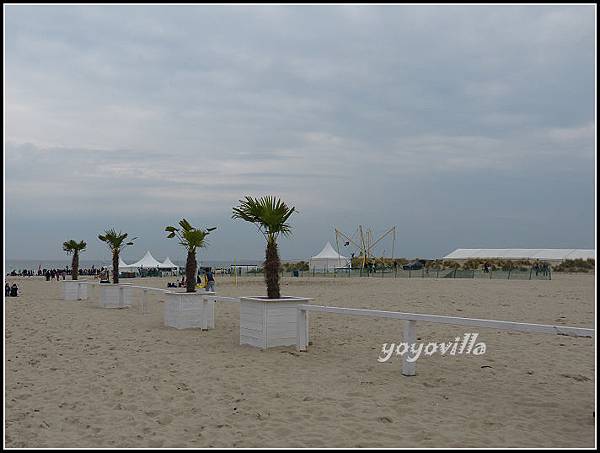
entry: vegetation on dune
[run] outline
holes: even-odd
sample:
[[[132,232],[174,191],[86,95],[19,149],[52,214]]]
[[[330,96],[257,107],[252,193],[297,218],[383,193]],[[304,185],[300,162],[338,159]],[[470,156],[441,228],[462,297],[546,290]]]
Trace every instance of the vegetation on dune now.
[[[282,263],[282,269],[284,272],[301,271],[308,271],[309,269],[309,263],[305,261],[301,261],[297,262],[286,262]]]
[[[595,269],[595,260],[590,258],[586,260],[580,259],[569,260],[565,260],[553,269],[554,271],[561,272],[582,272],[584,273],[596,270]]]

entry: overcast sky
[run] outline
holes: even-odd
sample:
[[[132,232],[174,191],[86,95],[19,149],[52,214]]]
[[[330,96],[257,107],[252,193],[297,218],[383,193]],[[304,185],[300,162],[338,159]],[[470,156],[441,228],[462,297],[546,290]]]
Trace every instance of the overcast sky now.
[[[206,259],[262,258],[265,244],[252,225],[231,219],[231,208],[245,195],[275,194],[300,211],[291,219],[294,236],[279,243],[283,259],[303,259],[319,252],[327,240],[335,244],[334,226],[352,234],[360,223],[377,234],[397,224],[396,256],[437,257],[460,247],[595,248],[595,8],[591,6],[74,6],[6,6],[5,11],[5,234],[7,259],[62,259],[61,242],[70,238],[88,240],[87,259],[103,259],[109,256],[96,234],[111,226],[141,238],[124,256],[127,261],[141,257],[148,248],[159,258],[183,259],[184,253],[174,240],[165,240],[164,227],[185,216],[196,226],[218,226],[201,256]],[[391,243],[381,244],[389,256]]]

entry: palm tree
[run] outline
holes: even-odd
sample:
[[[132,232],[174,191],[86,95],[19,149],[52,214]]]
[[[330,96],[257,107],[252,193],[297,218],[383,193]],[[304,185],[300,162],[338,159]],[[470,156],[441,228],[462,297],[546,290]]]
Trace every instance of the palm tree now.
[[[128,242],[125,241],[128,235],[127,233],[118,232],[113,228],[105,230],[104,234],[97,235],[99,239],[107,244],[108,247],[112,254],[113,272],[113,283],[116,284],[119,282],[119,256],[122,250],[127,246],[133,245],[133,241],[138,237],[132,239]]]
[[[291,234],[291,227],[286,223],[290,217],[292,213],[296,211],[294,207],[289,208],[282,200],[271,196],[264,196],[261,198],[255,198],[246,196],[244,200],[240,200],[240,206],[233,208],[232,218],[245,220],[256,225],[258,229],[264,236],[267,242],[266,252],[264,265],[265,281],[267,288],[267,295],[269,299],[273,299],[280,298],[280,288],[279,283],[280,261],[278,253],[277,239],[280,234],[287,236]]]
[[[196,286],[196,277],[197,269],[196,252],[197,248],[202,248],[206,246],[205,239],[209,232],[217,228],[211,228],[204,230],[195,228],[184,218],[179,223],[180,229],[173,226],[166,226],[165,231],[169,233],[167,237],[170,238],[178,237],[180,245],[184,246],[187,250],[186,269],[186,293],[195,292]]]
[[[70,240],[63,243],[63,249],[68,255],[73,254],[72,261],[72,280],[78,280],[79,258],[79,253],[85,250],[87,245],[85,241],[78,242],[74,240]]]

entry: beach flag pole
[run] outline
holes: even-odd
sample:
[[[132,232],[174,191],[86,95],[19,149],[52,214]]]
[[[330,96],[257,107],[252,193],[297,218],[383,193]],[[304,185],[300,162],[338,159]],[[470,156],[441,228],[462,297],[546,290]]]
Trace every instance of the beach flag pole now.
[[[234,265],[235,281],[235,285],[237,288],[237,272],[236,259],[234,256]]]

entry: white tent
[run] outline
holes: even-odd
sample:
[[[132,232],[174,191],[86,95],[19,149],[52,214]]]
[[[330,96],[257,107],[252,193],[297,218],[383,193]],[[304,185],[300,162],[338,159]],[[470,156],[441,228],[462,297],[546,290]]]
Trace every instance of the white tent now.
[[[147,269],[152,268],[158,268],[162,267],[162,263],[161,263],[154,258],[148,250],[143,258],[127,267],[134,268],[143,268]]]
[[[119,259],[119,271],[121,272],[125,272],[134,271],[137,269],[131,265],[126,264],[121,258],[120,256]],[[111,265],[107,267],[112,270],[113,267],[111,263]]]
[[[311,258],[309,264],[309,270],[324,271],[328,270],[332,271],[336,268],[346,267],[350,267],[350,260],[336,252],[331,245],[329,241],[327,243],[320,253]]]
[[[179,267],[172,262],[168,256],[165,260],[159,267],[163,269],[179,269]]]
[[[568,259],[595,259],[595,250],[591,249],[458,249],[443,257],[443,259],[456,260],[466,260],[474,258],[493,259],[513,259],[536,260],[544,260],[558,262]]]

